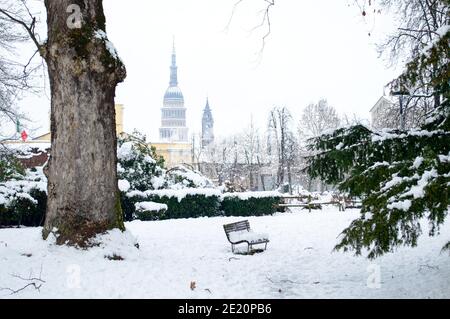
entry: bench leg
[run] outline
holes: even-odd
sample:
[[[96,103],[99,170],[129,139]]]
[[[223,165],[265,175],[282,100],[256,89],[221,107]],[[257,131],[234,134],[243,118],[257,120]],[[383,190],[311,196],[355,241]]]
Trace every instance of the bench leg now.
[[[232,246],[232,251],[234,254],[235,247],[233,243]]]

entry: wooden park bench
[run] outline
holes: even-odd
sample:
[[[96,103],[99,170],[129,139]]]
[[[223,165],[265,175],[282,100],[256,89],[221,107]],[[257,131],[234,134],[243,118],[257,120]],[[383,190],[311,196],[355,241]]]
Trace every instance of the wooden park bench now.
[[[242,221],[230,224],[223,225],[228,241],[232,244],[232,252],[234,253],[236,245],[246,243],[247,245],[247,253],[251,253],[254,245],[266,244],[264,250],[268,249],[267,248],[267,244],[269,240],[267,235],[255,233],[251,231],[249,222],[250,221],[246,220]]]

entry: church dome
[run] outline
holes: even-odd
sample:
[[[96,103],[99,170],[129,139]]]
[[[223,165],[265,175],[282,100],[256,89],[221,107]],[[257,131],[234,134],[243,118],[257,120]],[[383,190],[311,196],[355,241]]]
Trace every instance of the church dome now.
[[[184,101],[184,98],[182,93],[179,87],[177,86],[170,86],[167,90],[164,96],[164,100],[173,100]]]

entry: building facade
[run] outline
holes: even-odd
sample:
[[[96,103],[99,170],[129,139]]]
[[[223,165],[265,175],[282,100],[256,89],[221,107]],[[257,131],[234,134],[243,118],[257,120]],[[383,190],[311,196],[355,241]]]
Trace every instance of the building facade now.
[[[163,105],[161,112],[161,118],[160,139],[161,143],[170,143],[177,142],[188,143],[188,129],[186,123],[186,109],[184,105],[184,97],[182,92],[178,86],[178,69],[176,61],[176,54],[175,47],[174,45],[172,55],[172,63],[170,69],[170,79],[169,86],[164,96]]]
[[[209,99],[207,99],[206,106],[203,112],[202,123],[202,147],[206,147],[214,143],[214,122],[211,109],[209,103]]]
[[[397,120],[397,116],[395,114],[391,114],[395,107],[395,103],[385,96],[382,96],[375,104],[370,111],[371,117],[371,124],[372,128],[376,129],[389,128],[395,128],[395,126],[392,122]]]
[[[165,143],[159,142],[161,143],[149,143],[156,148],[156,153],[164,158],[166,167],[169,169],[181,164],[192,164],[192,148],[191,144],[187,143]]]
[[[381,130],[382,129],[408,129],[420,127],[424,122],[429,111],[434,106],[425,100],[419,101],[414,101],[410,98],[406,97],[402,99],[401,95],[398,99],[386,96],[381,97],[370,111],[371,115],[371,125],[373,129]]]

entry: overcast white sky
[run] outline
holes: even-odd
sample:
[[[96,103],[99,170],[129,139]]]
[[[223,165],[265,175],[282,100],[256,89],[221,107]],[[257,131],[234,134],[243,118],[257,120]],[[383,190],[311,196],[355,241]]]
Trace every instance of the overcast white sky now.
[[[355,114],[368,119],[370,109],[382,94],[384,85],[394,77],[396,71],[386,68],[386,63],[378,57],[373,43],[391,26],[390,19],[379,15],[374,25],[370,16],[368,21],[363,21],[360,10],[349,0],[278,0],[271,12],[272,31],[267,40],[264,52],[260,56],[260,50],[265,29],[250,30],[259,24],[262,17],[260,11],[264,5],[264,0],[246,0],[237,9],[228,32],[223,31],[228,23],[235,0],[165,0],[157,1],[135,0],[126,1],[104,0],[107,22],[107,33],[127,67],[128,77],[118,88],[116,102],[125,105],[125,130],[130,131],[136,128],[145,133],[153,141],[157,141],[163,95],[168,86],[172,36],[175,34],[179,72],[179,85],[185,96],[190,133],[200,132],[202,111],[208,94],[215,121],[215,135],[223,136],[242,130],[253,117],[255,123],[262,128],[266,126],[268,112],[274,106],[287,106],[293,114],[295,119],[299,119],[303,107],[323,97],[341,113]],[[24,98],[20,105],[35,122],[33,126],[40,127],[35,134],[48,132],[49,99],[44,96]]]

